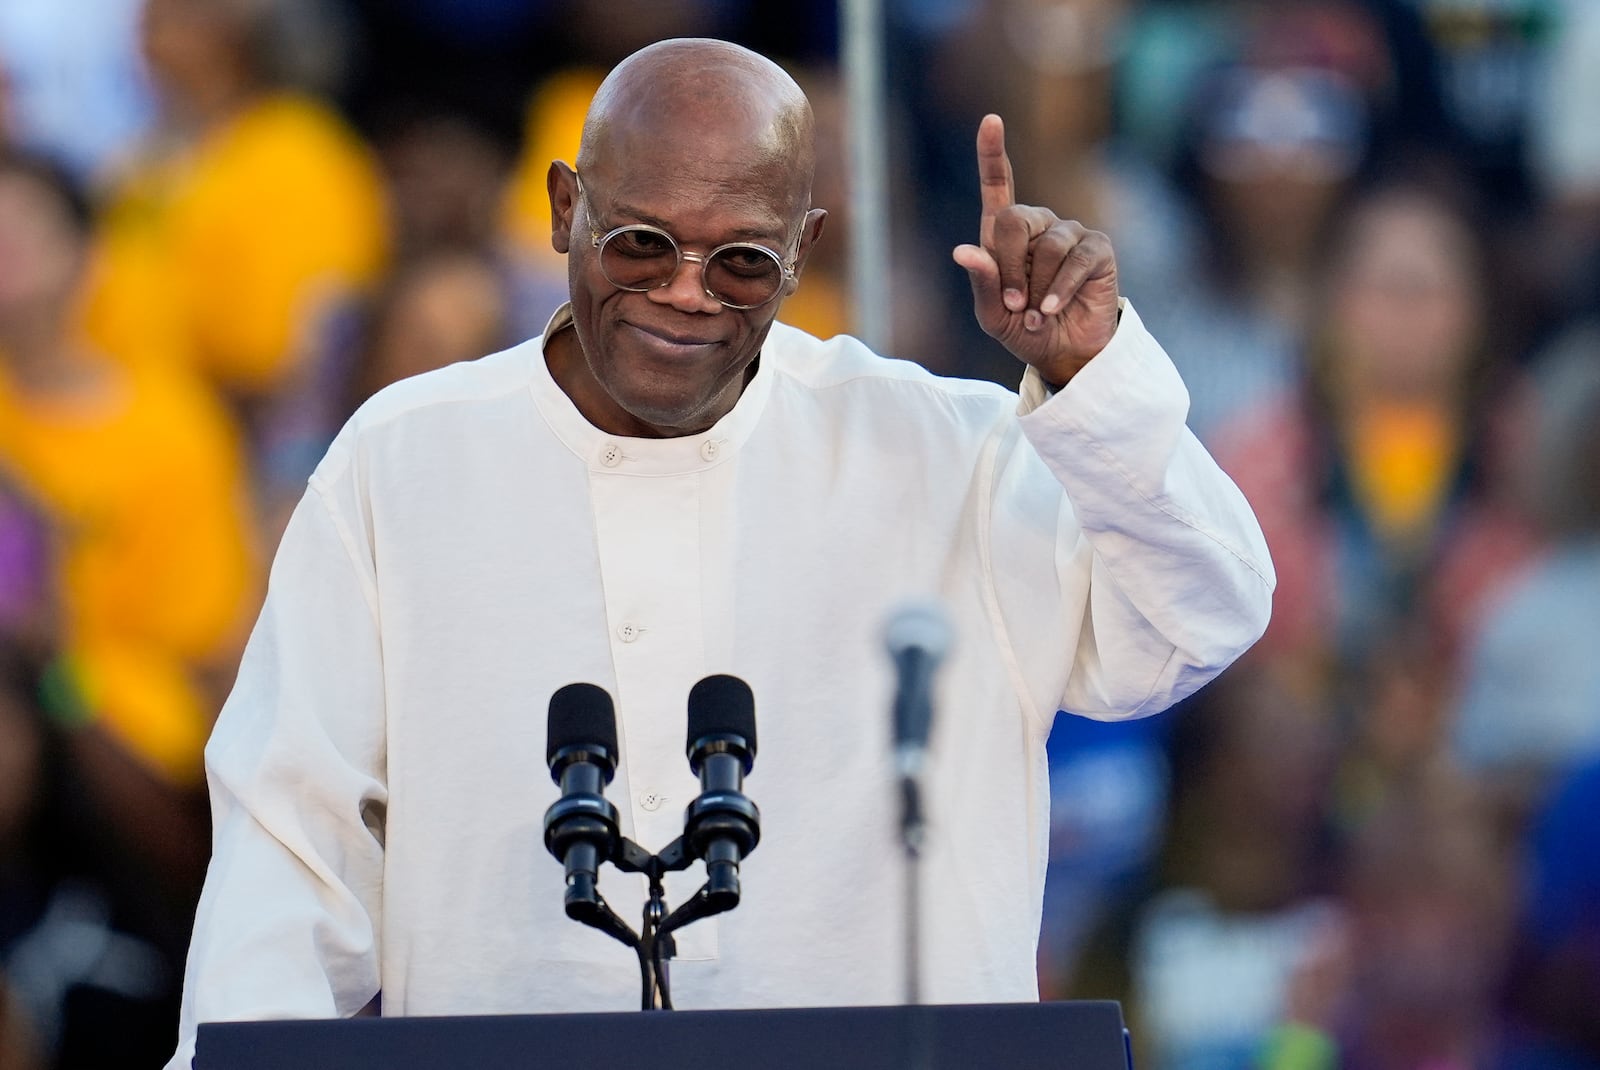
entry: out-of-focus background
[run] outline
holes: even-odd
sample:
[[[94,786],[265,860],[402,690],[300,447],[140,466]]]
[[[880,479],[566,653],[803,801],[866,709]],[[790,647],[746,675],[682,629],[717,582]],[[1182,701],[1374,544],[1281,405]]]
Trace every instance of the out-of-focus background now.
[[[1180,710],[1110,727],[1064,715],[1050,743],[1055,815],[1039,974],[1045,996],[1123,999],[1144,1068],[1600,1067],[1600,3],[1595,0],[887,0],[892,352],[945,373],[1017,382],[1015,362],[978,332],[951,245],[974,238],[978,209],[972,138],[984,111],[1005,115],[1018,195],[1113,236],[1124,291],[1185,374],[1192,426],[1252,499],[1280,571],[1274,621],[1259,648]],[[549,249],[545,173],[551,158],[573,160],[584,107],[608,65],[655,38],[699,34],[741,41],[781,60],[811,92],[824,138],[815,202],[832,210],[827,234],[782,318],[824,336],[852,329],[848,133],[835,6],[725,0],[0,0],[0,1068],[158,1067],[171,1048],[187,933],[209,846],[200,751],[258,605],[277,533],[318,457],[353,407],[389,381],[536,335],[565,292],[565,263]]]

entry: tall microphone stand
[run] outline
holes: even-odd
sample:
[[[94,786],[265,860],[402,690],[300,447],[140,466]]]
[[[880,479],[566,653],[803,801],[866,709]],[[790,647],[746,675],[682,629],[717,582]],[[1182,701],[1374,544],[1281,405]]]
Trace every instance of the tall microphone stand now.
[[[921,866],[926,839],[926,821],[922,798],[922,778],[933,711],[934,675],[951,646],[952,630],[943,608],[933,601],[911,602],[892,612],[885,624],[884,642],[897,676],[893,708],[893,733],[900,800],[900,836],[904,861],[904,1003],[908,1006],[905,1064],[911,1070],[924,1070],[932,1065],[932,1035],[922,1004],[920,947],[922,935]]]
[[[926,827],[922,810],[920,779],[918,775],[902,771],[900,779],[901,803],[900,833],[904,859],[904,899],[905,939],[903,973],[904,1003],[913,1006],[921,1003],[920,978],[921,899],[920,886],[922,852],[925,841]]]
[[[904,864],[904,914],[905,921],[903,979],[904,1002],[910,1015],[905,1046],[905,1067],[909,1070],[928,1070],[933,1066],[932,1037],[922,1009],[920,944],[922,935],[921,902],[921,865],[926,836],[926,824],[921,800],[920,753],[913,758],[902,751],[900,781],[901,809],[900,833]]]

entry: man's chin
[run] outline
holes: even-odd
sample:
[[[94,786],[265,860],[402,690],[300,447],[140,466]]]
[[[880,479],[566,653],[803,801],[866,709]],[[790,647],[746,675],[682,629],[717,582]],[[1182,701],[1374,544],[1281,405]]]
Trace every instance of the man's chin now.
[[[638,427],[637,437],[680,437],[698,433],[710,427],[716,421],[705,413],[707,408],[702,399],[642,391],[630,391],[626,393],[614,393],[612,397]]]

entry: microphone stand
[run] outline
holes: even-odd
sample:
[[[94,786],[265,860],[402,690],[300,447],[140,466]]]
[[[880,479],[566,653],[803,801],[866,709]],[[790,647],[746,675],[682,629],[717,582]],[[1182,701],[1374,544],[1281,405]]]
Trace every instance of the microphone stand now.
[[[922,805],[920,772],[921,754],[902,755],[900,782],[901,808],[900,832],[904,861],[904,905],[905,931],[903,984],[909,1034],[906,1039],[905,1056],[907,1070],[927,1070],[932,1067],[932,1035],[922,1007],[920,947],[922,931],[921,914],[921,861],[926,839],[926,823]]]
[[[615,713],[610,695],[593,684],[570,684],[552,696],[546,759],[563,795],[545,814],[544,846],[563,864],[566,874],[564,904],[567,917],[605,933],[636,952],[641,976],[641,1010],[672,1010],[669,964],[676,952],[674,931],[697,920],[735,908],[740,901],[739,864],[759,841],[759,811],[741,791],[742,777],[750,771],[756,748],[753,698],[745,681],[720,673],[700,680],[690,692],[688,754],[691,770],[701,776],[701,793],[686,810],[684,833],[656,855],[620,834],[617,810],[602,794],[615,769]],[[648,890],[640,931],[636,933],[606,903],[598,891],[598,867],[605,862],[646,877]],[[684,870],[703,857],[707,878],[698,893],[669,913],[663,884],[666,873]]]
[[[626,837],[621,838],[613,863],[620,871],[640,873],[647,877],[649,893],[643,912],[641,930],[636,934],[602,899],[596,889],[591,896],[568,897],[566,911],[569,917],[603,932],[636,951],[641,975],[641,1010],[672,1010],[669,964],[677,949],[671,933],[697,920],[732,909],[738,902],[737,890],[730,895],[725,888],[714,889],[710,880],[692,897],[668,913],[663,880],[666,873],[686,870],[694,862],[681,835],[659,854],[653,855]]]
[[[901,822],[901,837],[905,866],[904,894],[905,942],[903,973],[904,1003],[913,1006],[921,1004],[920,977],[920,906],[920,864],[926,829],[921,807],[920,784],[916,775],[903,774],[900,781],[902,817]]]

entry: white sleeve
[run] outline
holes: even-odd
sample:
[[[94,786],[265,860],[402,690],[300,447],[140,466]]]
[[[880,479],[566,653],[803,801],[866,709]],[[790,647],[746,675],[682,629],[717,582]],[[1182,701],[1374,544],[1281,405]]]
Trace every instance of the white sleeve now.
[[[1055,522],[1055,579],[1064,618],[1053,632],[1076,646],[1052,656],[1062,667],[1052,684],[1060,693],[1036,694],[1032,703],[1045,731],[1057,708],[1103,720],[1157,713],[1211,680],[1261,636],[1268,622],[1275,576],[1262,532],[1246,499],[1185,425],[1189,395],[1170,360],[1126,301],[1114,340],[1054,395],[1031,368],[1024,378],[1019,409],[1022,434],[1066,493]]]
[[[341,1017],[359,1011],[379,990],[377,951],[386,799],[384,701],[371,554],[314,481],[288,525],[272,570],[266,602],[242,660],[239,676],[205,750],[213,821],[213,850],[187,962],[177,1050],[168,1069],[192,1065],[197,1024],[206,1021]]]

